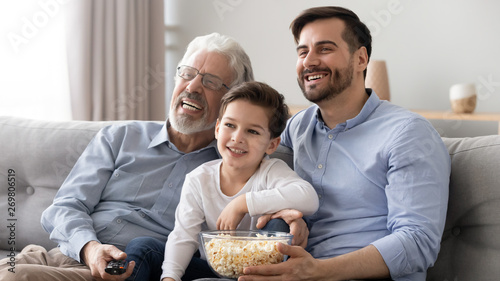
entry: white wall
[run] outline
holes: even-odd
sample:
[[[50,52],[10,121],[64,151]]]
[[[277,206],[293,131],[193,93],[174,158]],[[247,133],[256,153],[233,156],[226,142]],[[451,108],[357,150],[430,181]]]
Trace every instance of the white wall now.
[[[240,42],[252,60],[256,79],[268,83],[284,94],[289,104],[302,105],[308,104],[297,86],[295,70],[296,55],[294,41],[288,26],[299,12],[312,6],[337,5],[352,9],[371,30],[373,37],[373,48],[372,59],[382,59],[387,60],[391,90],[391,102],[409,109],[450,110],[448,95],[450,86],[456,83],[476,83],[478,94],[477,112],[500,112],[500,15],[500,2],[488,0],[418,0],[351,0],[335,1],[317,0],[313,1],[265,0],[166,0],[167,48],[167,75],[173,76],[175,67],[189,41],[196,36],[216,32],[231,36]],[[170,94],[172,85],[169,85],[167,93]]]

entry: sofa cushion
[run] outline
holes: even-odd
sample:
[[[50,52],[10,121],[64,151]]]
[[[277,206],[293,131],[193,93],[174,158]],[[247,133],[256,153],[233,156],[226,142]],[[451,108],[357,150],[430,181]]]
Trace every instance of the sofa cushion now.
[[[18,251],[28,244],[38,244],[50,249],[56,245],[50,241],[48,235],[41,226],[40,221],[41,213],[52,203],[54,196],[74,164],[91,139],[100,128],[114,122],[96,122],[74,121],[62,122],[42,121],[12,117],[0,117],[0,153],[1,157],[0,164],[0,218],[2,218],[2,231],[0,231],[0,249],[7,250],[14,246]],[[9,183],[15,186],[15,195],[12,191],[14,187],[10,186],[11,193],[9,194]],[[6,224],[12,226],[6,231]]]
[[[445,228],[437,263],[429,271],[427,280],[498,280],[500,273],[500,267],[498,263],[500,259],[500,177],[499,173],[500,163],[500,135],[469,138],[443,138],[450,154],[452,166],[450,184],[449,203]]]

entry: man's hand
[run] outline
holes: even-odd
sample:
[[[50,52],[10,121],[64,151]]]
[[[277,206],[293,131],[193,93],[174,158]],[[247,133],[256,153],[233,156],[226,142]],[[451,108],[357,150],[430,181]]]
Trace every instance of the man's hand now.
[[[289,256],[288,260],[277,264],[256,266],[244,268],[243,273],[246,274],[237,279],[240,281],[253,281],[294,280],[360,280],[389,278],[390,274],[389,270],[383,258],[375,246],[369,245],[361,249],[342,255],[326,259],[315,259],[303,248],[296,246],[291,246],[280,243],[277,249],[283,254]]]
[[[130,262],[125,273],[121,275],[111,275],[105,272],[105,269],[109,261],[114,259],[119,260],[123,260],[128,256],[123,252],[114,246],[112,245],[103,245],[96,241],[90,241],[82,248],[81,255],[82,261],[90,268],[92,276],[98,281],[105,280],[109,280],[118,281],[124,280],[129,277],[132,273],[135,266],[135,262],[133,261]]]
[[[307,252],[303,248],[296,246],[290,246],[279,242],[278,246],[278,250],[282,253],[289,256],[288,260],[282,263],[267,265],[256,266],[244,268],[244,276],[239,277],[238,281],[260,281],[267,280],[265,281],[282,280],[319,280],[317,275],[321,273],[320,265],[321,261],[315,259]]]
[[[307,238],[309,234],[309,231],[305,222],[302,218],[303,214],[299,211],[292,209],[285,209],[273,214],[264,215],[259,218],[257,224],[257,228],[261,228],[265,226],[271,219],[280,218],[284,220],[290,227],[290,233],[294,236],[292,241],[292,245],[297,245],[305,248],[307,244]]]

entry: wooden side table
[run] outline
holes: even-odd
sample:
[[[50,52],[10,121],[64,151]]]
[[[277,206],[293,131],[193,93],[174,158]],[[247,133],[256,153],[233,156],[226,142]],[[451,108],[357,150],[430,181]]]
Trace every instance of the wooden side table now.
[[[288,105],[290,113],[291,116],[295,115],[295,114],[304,109],[308,108],[311,105]]]
[[[410,110],[421,115],[426,119],[445,120],[455,120],[478,121],[492,121],[497,122],[498,129],[497,131],[500,136],[500,113],[482,113],[482,112],[467,114],[457,114],[450,111],[438,111],[416,110]],[[308,105],[289,105],[290,110],[290,114],[294,115],[299,111],[308,107]]]
[[[434,111],[416,110],[412,110],[412,111],[421,115],[427,119],[446,120],[456,120],[479,121],[493,121],[497,122],[498,126],[498,134],[500,134],[500,113],[480,113],[482,112],[466,114],[466,113],[461,114],[457,114],[450,111]]]

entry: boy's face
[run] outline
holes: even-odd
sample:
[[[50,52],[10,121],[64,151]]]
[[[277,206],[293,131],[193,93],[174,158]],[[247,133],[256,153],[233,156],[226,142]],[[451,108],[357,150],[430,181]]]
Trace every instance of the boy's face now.
[[[215,134],[219,151],[222,156],[224,164],[234,169],[251,169],[256,170],[266,153],[270,154],[274,152],[279,144],[280,138],[271,139],[271,135],[269,129],[269,118],[267,110],[260,106],[255,105],[245,100],[240,99],[229,103],[221,119],[217,121]]]

